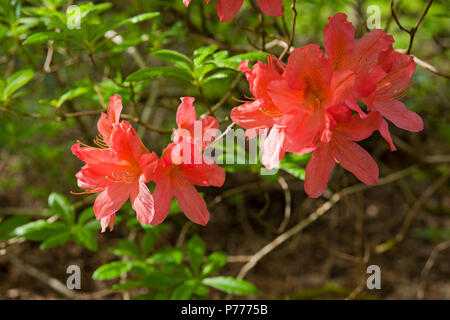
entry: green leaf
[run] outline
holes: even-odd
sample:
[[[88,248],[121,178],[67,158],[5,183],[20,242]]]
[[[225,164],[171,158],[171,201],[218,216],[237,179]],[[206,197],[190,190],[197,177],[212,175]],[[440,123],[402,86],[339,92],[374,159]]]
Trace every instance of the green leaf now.
[[[169,270],[154,270],[154,271],[150,273],[143,278],[143,281],[147,287],[152,288],[168,287],[171,286],[175,285],[185,280],[185,278],[172,272]]]
[[[209,288],[203,285],[197,285],[197,286],[194,293],[195,293],[195,295],[200,297],[205,299],[209,291]]]
[[[61,222],[50,223],[43,219],[39,220],[33,221],[18,227],[11,232],[14,237],[24,237],[29,240],[36,241],[42,241],[66,230],[68,231],[67,225]]]
[[[8,78],[4,89],[2,97],[3,97],[3,100],[7,100],[11,95],[21,87],[28,83],[32,79],[34,75],[34,71],[30,69],[25,69],[27,70],[22,70],[15,73]]]
[[[138,247],[135,243],[125,239],[120,239],[119,242],[118,246],[115,248],[110,248],[109,251],[116,255],[121,256],[126,256],[135,258],[139,258],[140,256],[140,252]]]
[[[210,275],[214,273],[220,269],[225,265],[227,261],[227,257],[226,253],[219,252],[215,252],[208,256],[207,260],[203,266],[202,271],[202,276],[206,276]]]
[[[146,20],[151,19],[160,15],[160,13],[158,12],[150,12],[142,14],[123,20],[116,24],[111,27],[111,29],[113,29],[129,24],[135,24]]]
[[[76,225],[74,228],[74,235],[78,243],[80,243],[88,249],[92,251],[97,251],[98,247],[97,239],[96,238],[94,233],[88,229],[80,225]]]
[[[247,53],[241,54],[230,57],[227,60],[238,62],[240,63],[241,62],[246,60],[257,61],[264,61],[267,59],[268,53],[264,52],[249,52]]]
[[[89,91],[89,88],[85,87],[80,87],[75,89],[74,89],[66,92],[58,99],[55,105],[55,107],[60,108],[63,103],[69,100],[71,100],[75,98],[84,94]]]
[[[130,270],[132,266],[132,263],[125,261],[116,261],[103,265],[96,270],[93,274],[93,279],[98,280],[106,280],[113,279],[118,277],[122,274]]]
[[[286,156],[280,164],[280,168],[285,171],[298,178],[301,180],[305,180],[305,167],[311,155],[307,154],[300,156],[291,153],[286,155]]]
[[[14,232],[13,234],[14,229],[25,224],[30,218],[29,216],[23,215],[19,215],[21,216],[17,216],[11,217],[7,219],[0,224],[0,241],[6,241],[14,237]]]
[[[86,222],[95,217],[94,211],[92,206],[87,208],[79,215],[78,220],[78,224],[80,225],[84,225]]]
[[[49,32],[38,32],[31,35],[23,42],[23,45],[30,45],[42,43],[46,42],[50,40],[56,40],[63,39],[64,35],[60,33],[51,31]]]
[[[171,63],[178,66],[185,68],[189,70],[191,69],[192,61],[192,60],[183,54],[180,53],[176,51],[165,49],[158,49],[160,50],[155,50],[151,52],[151,54],[163,60]]]
[[[437,243],[440,242],[450,239],[450,228],[437,228],[433,225],[429,225],[425,227],[420,229],[418,228],[412,230],[412,232],[413,236],[419,238]]]
[[[158,236],[158,231],[154,229],[145,229],[145,234],[142,239],[141,242],[141,247],[144,258],[145,257],[147,256],[153,247],[156,240]]]
[[[92,231],[97,231],[101,230],[101,227],[100,220],[90,220],[83,226]],[[116,224],[118,223],[117,218],[116,218],[115,222]]]
[[[40,248],[42,250],[52,248],[65,243],[70,240],[70,232],[66,231],[57,234],[51,237],[50,237],[43,242],[41,243]]]
[[[295,166],[290,163],[281,163],[280,166],[281,169],[298,178],[304,181],[305,179],[305,170],[304,168]]]
[[[59,216],[65,221],[70,224],[74,224],[75,222],[75,214],[71,207],[69,202],[66,197],[58,193],[54,192],[53,192],[49,195],[48,200],[49,206],[53,213],[57,214]]]
[[[211,45],[211,46],[199,48],[198,49],[194,51],[194,63],[196,66],[200,66],[204,61],[205,59],[216,51],[218,47],[215,45]]]
[[[196,287],[196,282],[193,280],[188,280],[183,283],[175,288],[172,293],[170,299],[173,300],[186,300],[190,299],[195,291]]]
[[[128,290],[136,288],[142,287],[145,285],[141,282],[143,281],[128,281],[126,282],[115,284],[111,287],[111,290]]]
[[[195,235],[187,242],[188,255],[190,263],[194,272],[194,273],[198,273],[199,268],[202,262],[203,257],[205,253],[205,244],[203,240],[197,235]]]
[[[165,248],[167,249],[162,249],[157,252],[147,259],[148,264],[181,264],[181,263],[183,259],[183,253],[181,249],[177,248]]]
[[[191,74],[185,70],[177,67],[153,67],[149,68],[145,68],[137,71],[129,75],[124,81],[131,82],[149,80],[159,78],[169,78],[187,81],[189,82],[193,80],[193,78]]]
[[[244,280],[241,280],[230,277],[226,277],[220,276],[221,277],[205,278],[201,281],[204,285],[212,287],[219,290],[230,294],[239,295],[253,295],[258,293],[257,288],[252,284]]]

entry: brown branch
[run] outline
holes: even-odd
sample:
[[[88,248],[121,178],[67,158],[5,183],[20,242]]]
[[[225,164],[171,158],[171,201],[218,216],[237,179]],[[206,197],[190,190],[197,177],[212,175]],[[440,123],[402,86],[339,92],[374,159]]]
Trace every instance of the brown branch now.
[[[426,189],[412,207],[407,214],[405,219],[400,229],[393,239],[391,239],[377,246],[376,247],[375,251],[380,254],[385,252],[391,249],[396,245],[404,240],[405,237],[414,218],[419,211],[422,207],[441,186],[444,185],[450,176],[450,170],[447,166],[446,172],[437,180]]]
[[[115,78],[110,75],[105,73],[97,64],[92,53],[89,53],[88,56],[94,68],[98,73],[111,80],[115,84],[120,87],[125,88],[129,88],[129,87],[121,83],[117,82]]]
[[[416,24],[410,31],[410,40],[408,48],[406,52],[408,54],[410,54],[412,47],[414,38],[417,30],[431,6],[434,0],[430,0],[427,6],[421,16],[418,20]]]
[[[287,48],[285,48],[279,57],[279,58],[281,61],[284,57],[289,51],[291,47],[293,47],[294,44],[295,34],[296,20],[298,13],[295,6],[296,6],[296,0],[293,0],[291,7],[294,13],[292,24],[292,27],[289,40],[289,44]]]
[[[0,106],[0,111],[6,112],[14,114],[21,116],[49,120],[59,121],[63,121],[70,118],[74,118],[82,116],[89,116],[101,114],[102,110],[89,110],[71,113],[63,113],[59,116],[47,116],[39,114],[19,111],[5,106]],[[136,123],[146,128],[147,130],[156,132],[162,134],[171,134],[173,130],[168,130],[157,128],[146,123],[141,120],[135,116],[127,114],[122,114],[121,117]]]
[[[394,0],[391,0],[390,4],[392,17],[393,17],[400,29],[410,34],[410,39],[408,47],[406,51],[406,54],[410,54],[412,47],[415,35],[421,23],[428,12],[434,0],[430,0],[427,5],[424,11],[416,23],[415,26],[408,30],[401,24],[395,11],[394,4]]]
[[[442,242],[435,246],[432,251],[421,273],[419,288],[416,297],[418,299],[423,299],[424,297],[427,279],[429,273],[432,268],[433,267],[438,256],[441,251],[445,250],[450,247],[450,240],[449,240]]]
[[[384,185],[405,177],[415,171],[418,167],[416,164],[406,169],[394,173],[384,178],[380,179],[377,185],[366,185],[362,183],[346,188],[335,194],[329,200],[323,204],[305,219],[301,221],[293,227],[277,237],[254,254],[251,258],[242,268],[237,276],[238,279],[243,279],[251,269],[253,269],[260,260],[284,242],[300,232],[317,220],[328,211],[345,196],[371,188],[378,186]]]
[[[400,22],[395,11],[395,5],[394,0],[391,0],[390,5],[391,10],[391,14],[399,28],[404,31],[408,33],[410,33],[410,30],[406,29]]]
[[[413,55],[410,55],[414,58],[414,62],[418,65],[431,72],[437,75],[450,79],[450,74],[445,72],[441,71],[435,67],[424,61]],[[404,50],[398,49],[394,51],[396,51],[402,53],[406,51]]]
[[[289,220],[291,216],[291,193],[289,189],[289,186],[284,178],[280,175],[278,178],[278,182],[280,185],[284,193],[285,199],[285,209],[284,216],[283,220],[278,229],[278,233],[283,233],[286,228],[289,222]]]

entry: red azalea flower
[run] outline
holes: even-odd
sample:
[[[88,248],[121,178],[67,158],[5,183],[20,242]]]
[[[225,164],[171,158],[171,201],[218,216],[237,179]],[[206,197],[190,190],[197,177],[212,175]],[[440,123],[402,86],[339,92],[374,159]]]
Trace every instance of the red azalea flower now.
[[[108,146],[110,145],[111,135],[112,131],[115,126],[119,124],[121,111],[122,111],[122,104],[121,97],[115,93],[110,99],[108,107],[107,114],[102,113],[100,118],[97,123],[97,128],[102,139]]]
[[[176,120],[178,128],[174,130],[174,141],[164,150],[163,155],[159,160],[154,179],[156,186],[154,193],[155,203],[155,216],[151,224],[156,225],[162,223],[169,212],[171,202],[174,196],[178,201],[180,208],[189,219],[197,224],[206,225],[209,219],[209,214],[205,202],[193,185],[204,186],[222,186],[226,177],[223,169],[216,164],[209,158],[203,159],[202,152],[214,138],[219,126],[217,120],[210,116],[200,120],[196,120],[196,113],[193,103],[195,99],[191,97],[183,97],[177,111]]]
[[[377,183],[379,172],[377,164],[370,154],[354,142],[363,140],[371,136],[374,131],[377,130],[383,120],[381,116],[378,112],[370,112],[368,116],[364,119],[357,115],[352,115],[350,109],[343,105],[336,105],[328,110],[327,113],[334,123],[331,138],[327,141],[320,141],[317,145],[306,168],[305,181],[305,192],[311,197],[315,198],[321,195],[325,189],[331,172],[335,163],[338,163],[347,170],[351,172],[361,181],[370,185]]]
[[[328,58],[324,56],[318,45],[312,44],[294,50],[290,55],[283,80],[279,81],[274,81],[268,85],[268,92],[274,103],[282,112],[290,112],[295,115],[286,126],[286,135],[289,140],[287,151],[301,155],[314,149],[318,139],[328,142],[331,136],[331,118],[326,115],[327,109],[336,105],[342,104],[353,89],[355,77],[352,71],[346,70],[334,71]]]
[[[191,138],[186,138],[171,144],[163,151],[163,157],[159,160],[154,179],[156,186],[153,195],[155,199],[155,214],[154,218],[151,222],[152,226],[162,223],[169,212],[172,199],[175,197],[182,212],[193,222],[205,226],[207,223],[210,215],[204,200],[193,185],[204,186],[215,186],[219,187],[223,185],[225,178],[225,174],[222,168],[214,163],[208,164],[203,161],[200,163],[194,163],[195,152],[199,152],[198,147]],[[182,154],[188,150],[190,154],[187,160],[184,154]]]
[[[240,9],[242,5],[244,0],[218,0],[217,9],[218,14],[221,22],[226,22],[232,20],[236,15]],[[257,0],[257,2],[263,12],[269,16],[278,17],[282,15],[282,0]],[[184,6],[188,6],[191,0],[183,0]],[[210,0],[204,0],[209,4]]]
[[[178,129],[174,129],[174,135],[175,133],[174,141],[177,141],[185,137],[191,137],[196,145],[197,144],[200,150],[205,149],[213,140],[218,130],[219,125],[216,119],[212,116],[208,116],[200,120],[196,120],[197,115],[193,104],[195,100],[193,97],[182,97],[181,100],[182,101],[177,110],[176,121]]]
[[[268,58],[268,65],[258,62],[254,65],[253,69],[249,69],[247,61],[242,62],[239,67],[245,74],[250,86],[250,90],[254,96],[254,100],[243,104],[233,109],[231,113],[231,120],[246,129],[247,138],[251,138],[256,135],[258,129],[262,129],[260,144],[262,155],[261,161],[269,169],[275,167],[284,156],[286,146],[285,141],[285,129],[286,125],[292,117],[291,112],[283,112],[278,109],[271,97],[268,91],[268,86],[273,82],[278,80],[282,82],[284,70],[286,66],[271,54]]]
[[[356,41],[354,39],[355,30],[345,14],[339,13],[329,19],[329,24],[325,27],[324,36],[326,53],[331,60],[335,70],[352,70],[356,75],[354,90],[346,101],[347,105],[364,117],[365,115],[357,104],[357,100],[366,103],[369,111],[375,111],[379,112],[398,127],[410,131],[416,132],[423,130],[423,121],[415,112],[407,110],[403,103],[398,101],[405,93],[410,84],[410,80],[415,68],[415,64],[411,56],[394,52],[392,45],[394,41],[393,36],[386,35],[384,31],[379,29],[371,31],[362,38]],[[382,119],[379,127],[380,132],[390,145],[392,151],[396,149],[392,142],[387,123]]]
[[[158,159],[155,153],[150,153],[143,145],[137,134],[127,121],[119,122],[121,106],[120,97],[116,96],[111,98],[107,116],[102,114],[98,126],[102,137],[96,141],[100,148],[83,146],[79,143],[72,145],[71,152],[86,163],[76,175],[78,182],[78,186],[88,193],[99,193],[95,201],[93,209],[97,219],[101,219],[102,231],[104,232],[109,222],[112,231],[115,214],[130,197],[132,205],[137,214],[137,218],[141,223],[149,224],[153,218],[154,214],[153,198],[145,183],[151,179],[156,168]]]

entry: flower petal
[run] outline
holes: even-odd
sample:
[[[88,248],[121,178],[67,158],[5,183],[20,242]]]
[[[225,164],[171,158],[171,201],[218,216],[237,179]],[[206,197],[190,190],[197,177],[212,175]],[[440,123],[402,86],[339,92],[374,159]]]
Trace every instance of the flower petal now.
[[[356,77],[352,71],[348,70],[338,70],[333,73],[330,84],[330,94],[328,98],[323,103],[324,107],[329,106],[333,106],[342,103],[347,100],[351,93],[354,87]]]
[[[355,30],[351,22],[347,22],[347,16],[342,13],[338,13],[329,18],[329,24],[325,26],[324,34],[325,50],[328,56],[332,61],[335,70],[340,69],[348,64],[348,58],[353,50]]]
[[[243,0],[218,0],[217,9],[219,17],[221,22],[226,22],[234,18],[240,9],[243,3]]]
[[[323,128],[324,116],[319,112],[313,112],[309,114],[300,113],[292,118],[292,119],[288,124],[286,129],[287,151],[301,155],[313,151],[316,147],[317,138]]]
[[[116,153],[120,160],[126,160],[129,162],[138,161],[141,154],[143,145],[141,141],[133,127],[126,121],[122,121],[115,129],[112,134],[111,139],[111,147]]]
[[[139,164],[143,171],[143,176],[145,177],[144,182],[147,182],[152,179],[158,163],[158,156],[153,152],[151,153],[146,153],[140,156],[139,160]]]
[[[185,185],[179,185],[175,186],[174,191],[175,198],[177,199],[180,208],[183,212],[192,222],[205,226],[207,224],[210,215],[207,209],[206,204],[204,200],[195,188],[190,183]]]
[[[303,98],[303,91],[299,90],[291,89],[288,84],[286,80],[275,80],[270,82],[267,86],[267,92],[272,101],[276,108],[282,112],[288,112],[295,109],[300,111],[304,109],[302,104]]]
[[[344,136],[348,139],[352,141],[360,141],[365,139],[372,135],[373,132],[379,128],[379,123],[382,119],[379,113],[375,112],[370,112],[365,119],[361,119],[359,115],[352,115],[350,121],[344,122],[339,123],[336,129],[336,133]]]
[[[305,180],[305,191],[309,197],[313,198],[317,198],[322,194],[326,187],[330,174],[334,167],[335,162],[332,155],[330,148],[329,143],[321,143],[313,152],[311,158],[308,163],[306,167]]]
[[[120,120],[120,116],[122,111],[122,104],[121,97],[116,94],[111,97],[110,98],[108,108],[108,118],[111,124],[118,124]]]
[[[280,0],[257,0],[257,2],[264,13],[270,16],[277,17],[282,16],[282,1]]]
[[[87,164],[92,164],[104,162],[111,162],[112,159],[115,159],[115,155],[113,151],[109,149],[103,149],[91,147],[82,147],[79,143],[75,143],[71,148],[71,152],[81,160]]]
[[[342,167],[351,172],[361,181],[369,185],[372,185],[378,182],[379,171],[378,166],[374,159],[370,155],[370,154],[357,144],[339,135],[335,134],[331,144],[331,149],[335,159]]]
[[[398,127],[405,130],[416,132],[423,130],[424,127],[422,118],[416,113],[412,111],[406,109],[405,105],[402,102],[392,99],[385,101],[375,101],[373,105],[372,109],[381,113],[385,118],[389,120],[393,123]]]
[[[99,193],[95,201],[93,208],[97,219],[101,219],[110,216],[118,211],[128,199],[130,195],[130,184],[124,183],[111,183],[105,190]]]
[[[395,151],[397,150],[392,140],[389,129],[388,124],[380,115],[381,118],[378,130],[384,139],[389,143],[391,151]]]
[[[177,110],[176,118],[176,122],[179,128],[190,130],[191,126],[193,126],[194,122],[196,119],[196,113],[195,108],[193,104],[195,100],[195,98],[191,97],[182,97],[181,100],[182,101]]]
[[[171,183],[168,178],[162,178],[157,181],[155,189],[153,193],[154,203],[154,207],[155,211],[153,220],[151,221],[151,225],[157,225],[163,222],[167,216],[170,210],[172,198],[173,198],[173,188]]]
[[[155,211],[153,198],[147,186],[143,180],[139,180],[139,182],[131,191],[130,195],[130,199],[132,204],[132,208],[136,211],[137,220],[144,224],[150,224],[154,217]]]
[[[182,171],[186,178],[191,184],[201,186],[212,186],[221,187],[225,180],[225,171],[221,167],[214,163],[212,164],[203,164],[185,165],[183,166]]]
[[[101,222],[101,231],[102,233],[106,231],[106,227],[107,227],[109,223],[110,227],[110,231],[113,231],[115,218],[115,214],[113,214],[111,215],[101,219],[100,224]]]
[[[266,114],[261,111],[263,104],[262,100],[257,100],[253,102],[246,103],[232,109],[231,113],[231,117],[232,121],[246,129],[255,129],[271,127],[274,122],[274,118]]]
[[[311,44],[300,48],[295,49],[290,55],[288,59],[288,64],[286,70],[286,79],[292,89],[302,90],[303,89],[310,89],[314,91],[316,95],[325,90],[331,80],[332,72],[332,67],[329,58],[325,57],[318,44]]]
[[[269,130],[271,131],[267,134],[268,129],[266,129],[260,138],[261,158],[261,162],[267,169],[272,169],[278,165],[284,156],[286,150],[283,148],[285,135],[284,128],[281,128],[275,125]]]
[[[206,148],[208,144],[212,142],[214,139],[217,133],[219,126],[218,122],[215,118],[211,116],[208,116],[200,120],[196,120],[201,123],[202,133],[202,148]]]

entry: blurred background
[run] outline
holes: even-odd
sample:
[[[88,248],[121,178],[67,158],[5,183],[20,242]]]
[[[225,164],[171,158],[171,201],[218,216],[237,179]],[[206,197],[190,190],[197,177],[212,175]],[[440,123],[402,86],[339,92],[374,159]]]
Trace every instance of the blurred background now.
[[[244,59],[264,59],[264,52],[280,55],[290,41],[294,16],[296,21],[292,46],[298,47],[311,43],[323,44],[323,31],[329,17],[338,12],[346,13],[357,30],[357,39],[367,33],[367,22],[373,12],[380,12],[380,27],[395,37],[395,49],[408,49],[411,35],[399,27],[392,15],[391,4],[402,26],[408,30],[414,27],[428,5],[429,1],[391,1],[295,0],[297,15],[291,7],[293,0],[283,0],[284,17],[277,18],[261,15],[255,1],[246,0],[236,19],[228,23],[219,23],[215,2],[193,1],[187,9],[180,0],[124,1],[4,0],[0,6],[0,140],[0,299],[54,299],[78,297],[50,286],[47,279],[55,278],[65,285],[68,265],[79,265],[82,271],[81,294],[100,299],[127,299],[143,292],[138,289],[111,292],[110,286],[122,280],[98,280],[91,277],[98,267],[121,257],[119,240],[140,241],[147,233],[136,223],[130,206],[121,209],[115,231],[101,234],[94,219],[71,241],[42,245],[48,235],[34,237],[19,227],[32,221],[55,219],[54,202],[59,196],[78,219],[93,219],[92,196],[71,194],[79,191],[74,175],[82,165],[69,149],[78,140],[93,146],[98,118],[113,93],[121,95],[127,120],[131,122],[148,148],[160,154],[169,141],[180,96],[195,96],[198,116],[212,108],[223,129],[230,124],[229,113],[240,102],[234,100],[250,96],[248,84],[235,67]],[[450,299],[450,197],[448,180],[450,155],[449,71],[450,22],[448,1],[434,1],[416,31],[410,52],[420,60],[413,77],[414,81],[402,101],[424,119],[425,130],[414,134],[389,125],[398,151],[392,153],[377,133],[360,144],[377,160],[386,184],[357,191],[343,197],[318,219],[263,257],[244,277],[260,290],[252,297],[260,299],[321,299],[325,298],[380,299]],[[284,159],[279,172],[273,176],[259,176],[260,165],[224,165],[227,177],[224,187],[201,189],[212,213],[208,227],[193,225],[180,213],[176,203],[153,245],[158,248],[181,246],[196,233],[204,240],[207,252],[225,252],[228,260],[220,274],[235,277],[255,253],[278,236],[304,220],[337,192],[358,182],[354,176],[339,167],[335,168],[324,195],[318,199],[308,199],[303,189],[304,167],[308,158],[289,156]],[[367,290],[368,265],[378,265],[381,269],[381,290]],[[82,6],[81,29],[65,10],[71,5]],[[214,299],[225,298],[227,294],[214,289],[202,296]],[[168,67],[141,74],[135,74],[138,69]],[[142,81],[124,82],[129,75],[142,76]],[[89,241],[81,239],[83,232],[88,232]],[[180,56],[160,49],[176,51]],[[191,63],[189,74],[184,66]],[[140,15],[134,22],[128,19]]]

